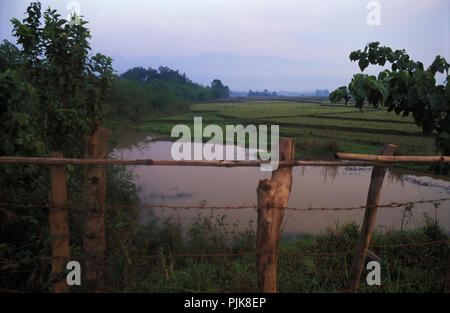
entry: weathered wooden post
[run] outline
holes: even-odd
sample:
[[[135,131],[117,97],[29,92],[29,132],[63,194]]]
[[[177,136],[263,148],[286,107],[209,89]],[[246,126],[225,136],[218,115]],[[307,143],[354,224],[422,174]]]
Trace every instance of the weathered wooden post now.
[[[99,282],[104,278],[105,264],[106,240],[105,235],[104,201],[106,188],[104,165],[90,165],[86,167],[85,198],[85,202],[86,208],[84,224],[84,239],[83,244],[86,257],[84,267],[85,280],[88,291],[100,291]],[[94,131],[88,138],[86,144],[86,158],[95,159],[103,159],[106,157],[108,140],[110,135],[110,131],[101,127],[97,127]]]
[[[52,165],[50,167],[51,187],[49,215],[50,233],[51,237],[52,255],[51,278],[52,276],[52,290],[56,293],[65,293],[69,291],[69,287],[66,282],[65,277],[66,265],[70,260],[69,225],[67,203],[67,194],[65,168],[65,165]],[[50,157],[58,158],[62,158],[63,154],[59,152],[50,153]]]
[[[360,238],[357,250],[353,259],[350,271],[350,277],[349,290],[352,292],[357,292],[359,285],[364,265],[364,263],[370,243],[372,232],[373,231],[380,197],[387,166],[383,166],[381,167],[374,167],[372,171],[370,185],[368,193],[364,218],[362,226]],[[380,154],[383,155],[393,155],[396,148],[396,145],[389,144],[384,146]]]
[[[290,194],[292,183],[292,166],[281,167],[272,173],[271,179],[260,180],[257,188],[258,208],[256,249],[258,253],[256,257],[258,291],[268,293],[276,293],[277,251],[279,247],[280,230],[284,216],[285,210]],[[279,161],[286,161],[294,160],[295,144],[294,139],[286,138],[280,138],[279,145]]]

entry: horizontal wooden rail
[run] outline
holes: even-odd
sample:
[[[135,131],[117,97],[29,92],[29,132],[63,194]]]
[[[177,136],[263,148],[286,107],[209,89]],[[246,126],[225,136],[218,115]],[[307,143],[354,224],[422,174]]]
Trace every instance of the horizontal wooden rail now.
[[[136,165],[159,166],[203,166],[226,167],[246,167],[259,166],[263,164],[270,164],[266,161],[217,161],[181,160],[160,160],[146,159],[130,160],[108,159],[88,159],[66,158],[34,157],[8,157],[4,156],[0,158],[0,164],[33,164],[56,165],[66,165],[70,164],[75,165]],[[279,167],[294,166],[358,166],[362,167],[387,166],[384,163],[366,162],[332,161],[292,161],[279,161]]]
[[[373,155],[362,154],[342,153],[336,153],[336,157],[340,159],[347,160],[352,160],[372,162],[386,162],[393,163],[391,162],[404,163],[429,163],[446,162],[450,162],[450,156],[395,156]]]
[[[222,167],[246,167],[259,166],[263,164],[269,164],[269,161],[237,161],[215,160],[210,161],[204,160],[165,160],[143,159],[131,160],[109,159],[89,159],[67,158],[35,157],[24,157],[2,156],[0,159],[0,164],[32,164],[55,165],[135,165],[158,166],[199,166]],[[351,160],[357,162],[345,161],[303,161],[299,160],[289,161],[279,161],[279,167],[292,166],[358,166],[362,167],[385,166],[389,165],[385,163],[427,163],[450,162],[450,156],[383,156],[362,154],[340,153],[336,153],[336,157],[343,160]]]

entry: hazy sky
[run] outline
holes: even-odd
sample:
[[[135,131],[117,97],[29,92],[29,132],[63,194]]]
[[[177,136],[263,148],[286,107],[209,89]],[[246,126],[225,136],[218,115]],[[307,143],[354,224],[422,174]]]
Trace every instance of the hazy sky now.
[[[79,7],[91,30],[93,51],[112,56],[135,58],[147,56],[191,57],[209,53],[225,53],[240,56],[274,56],[279,58],[316,61],[345,68],[342,80],[336,78],[336,85],[349,80],[348,74],[357,71],[357,65],[349,61],[348,56],[351,51],[363,48],[366,43],[376,40],[395,49],[404,47],[414,60],[421,60],[428,66],[436,54],[449,58],[449,30],[450,0],[381,0],[377,1],[359,0],[313,0],[309,1],[291,0],[149,0],[145,1],[131,0],[78,0]],[[14,17],[21,18],[30,1],[14,0],[0,0],[0,39],[12,40],[10,19]],[[368,2],[377,2],[380,7],[380,25],[368,25],[367,15],[376,11],[367,8]],[[69,13],[67,6],[71,1],[41,1],[44,9],[50,6],[65,16]],[[239,86],[230,86],[236,90],[248,88],[241,81]],[[270,83],[266,88],[279,88]]]

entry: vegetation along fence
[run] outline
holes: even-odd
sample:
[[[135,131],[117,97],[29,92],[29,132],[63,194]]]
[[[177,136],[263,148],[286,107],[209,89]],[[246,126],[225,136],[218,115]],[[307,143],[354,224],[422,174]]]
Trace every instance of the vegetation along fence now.
[[[395,145],[389,144],[384,147],[379,155],[370,155],[339,153],[335,156],[342,161],[294,161],[294,139],[280,138],[280,159],[279,168],[272,172],[271,179],[260,180],[257,189],[257,218],[256,251],[233,253],[203,254],[173,254],[169,257],[208,257],[250,255],[256,255],[257,289],[261,292],[276,292],[277,270],[277,258],[279,253],[296,254],[300,257],[311,256],[322,256],[354,254],[349,274],[348,288],[344,292],[357,292],[366,258],[374,260],[378,258],[369,248],[378,208],[387,207],[398,207],[416,203],[432,203],[438,201],[448,201],[450,198],[427,200],[412,202],[395,202],[380,205],[379,200],[386,171],[392,162],[450,162],[450,156],[394,156]],[[1,206],[12,206],[24,208],[33,207],[45,207],[49,209],[49,216],[52,252],[51,260],[52,288],[53,292],[69,292],[64,276],[66,264],[71,260],[69,241],[69,228],[65,169],[64,165],[73,164],[84,165],[88,168],[85,191],[88,200],[86,210],[84,237],[84,281],[94,290],[101,291],[95,284],[103,277],[105,270],[105,230],[104,209],[130,208],[130,206],[109,206],[104,204],[105,190],[105,178],[104,165],[184,166],[214,166],[221,167],[258,166],[266,162],[254,161],[219,161],[131,160],[118,160],[106,159],[106,145],[110,132],[100,127],[91,137],[88,143],[88,159],[76,159],[64,158],[61,153],[53,153],[47,158],[21,157],[0,157],[0,163],[44,164],[50,166],[51,192],[48,206],[41,206],[12,203],[0,203]],[[340,251],[336,253],[300,253],[285,251],[278,251],[280,239],[280,230],[286,210],[306,211],[323,210],[343,211],[364,209],[365,213],[358,246],[350,251]],[[292,182],[292,170],[293,166],[350,166],[373,167],[366,204],[358,207],[342,208],[288,208],[287,203],[290,195]],[[386,248],[440,244],[448,244],[449,240],[382,246]],[[204,206],[171,206],[154,204],[150,206],[138,206],[142,208],[174,208],[179,209],[204,208]],[[445,277],[439,280],[423,283],[428,284],[445,281],[445,291],[449,291],[449,269]],[[214,209],[244,209],[252,206],[207,206]],[[162,255],[141,255],[134,258],[160,258]]]

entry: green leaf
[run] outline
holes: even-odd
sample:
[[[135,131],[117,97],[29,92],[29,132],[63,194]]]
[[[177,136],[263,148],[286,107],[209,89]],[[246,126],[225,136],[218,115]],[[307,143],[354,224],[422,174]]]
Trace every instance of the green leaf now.
[[[358,63],[359,67],[361,69],[362,73],[366,67],[367,68],[369,64],[369,60],[365,59],[360,59]]]

